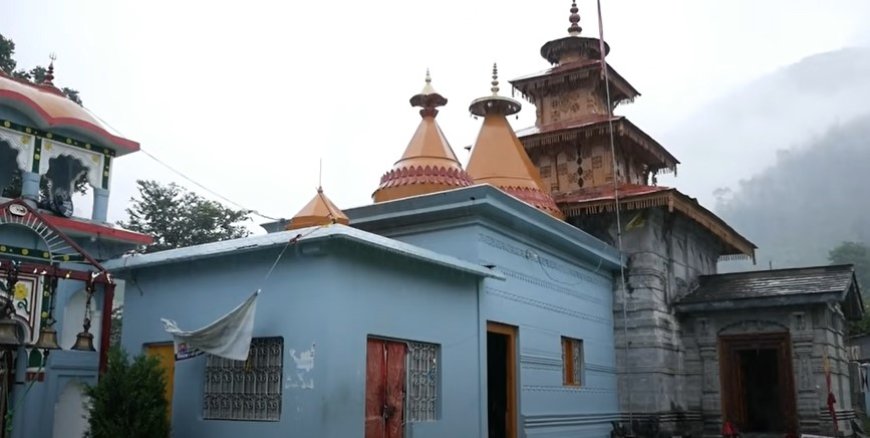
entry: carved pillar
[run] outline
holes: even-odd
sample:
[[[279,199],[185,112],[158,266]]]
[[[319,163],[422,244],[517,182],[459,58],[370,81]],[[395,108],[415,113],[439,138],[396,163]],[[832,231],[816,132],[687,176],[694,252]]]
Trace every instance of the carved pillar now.
[[[40,185],[40,180],[41,176],[37,173],[26,171],[21,171],[22,185],[21,197],[29,204],[35,208],[39,199]]]
[[[97,187],[93,187],[93,197],[92,220],[99,222],[107,222],[107,216],[109,197],[109,190]]]

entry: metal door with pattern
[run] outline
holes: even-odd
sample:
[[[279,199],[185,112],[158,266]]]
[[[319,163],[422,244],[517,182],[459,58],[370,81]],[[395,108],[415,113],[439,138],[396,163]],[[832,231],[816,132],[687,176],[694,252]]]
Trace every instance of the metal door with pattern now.
[[[367,348],[367,354],[365,424],[365,438],[402,438],[404,434],[404,418],[407,346],[403,343],[376,339],[368,339]]]

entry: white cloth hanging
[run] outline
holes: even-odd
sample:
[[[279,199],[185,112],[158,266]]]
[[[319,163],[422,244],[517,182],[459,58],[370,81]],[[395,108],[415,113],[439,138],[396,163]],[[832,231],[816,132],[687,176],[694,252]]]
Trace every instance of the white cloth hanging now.
[[[207,326],[193,331],[184,331],[179,328],[176,322],[161,318],[166,331],[173,336],[174,341],[176,361],[187,359],[205,353],[228,359],[240,361],[247,360],[253,333],[253,326],[255,317],[256,303],[260,290],[257,290],[239,306]]]

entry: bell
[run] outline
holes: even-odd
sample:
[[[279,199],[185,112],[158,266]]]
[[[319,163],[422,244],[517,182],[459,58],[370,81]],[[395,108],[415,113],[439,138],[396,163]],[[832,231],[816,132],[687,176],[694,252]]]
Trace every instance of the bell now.
[[[16,321],[9,319],[0,319],[0,346],[7,347],[16,347],[21,345],[23,341],[23,335],[20,324]]]
[[[93,345],[93,334],[86,331],[84,331],[77,334],[76,343],[72,346],[71,350],[80,351],[96,351]]]
[[[5,319],[0,319],[0,347],[16,347],[22,345],[23,337],[22,329],[19,323],[15,320],[3,318]]]
[[[61,348],[58,343],[56,330],[49,328],[44,327],[40,329],[40,334],[36,342],[33,347],[40,350],[60,350]]]

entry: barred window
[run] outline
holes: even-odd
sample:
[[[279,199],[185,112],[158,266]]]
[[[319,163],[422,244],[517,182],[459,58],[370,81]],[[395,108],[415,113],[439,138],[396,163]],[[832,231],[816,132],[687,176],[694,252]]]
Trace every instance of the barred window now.
[[[407,409],[407,421],[415,422],[432,421],[436,420],[436,413],[438,397],[438,345],[426,343],[408,342],[408,378]]]
[[[279,421],[281,416],[283,369],[283,337],[270,337],[268,338],[253,338],[247,361],[236,361],[208,355],[206,363],[203,419],[222,420],[269,421]]]
[[[582,340],[565,337],[562,337],[563,378],[564,385],[571,386],[581,386],[583,381],[584,360],[583,353],[583,342]]]

